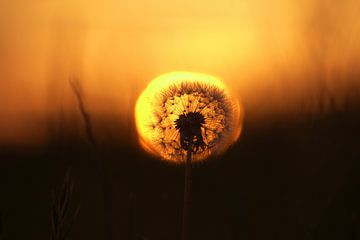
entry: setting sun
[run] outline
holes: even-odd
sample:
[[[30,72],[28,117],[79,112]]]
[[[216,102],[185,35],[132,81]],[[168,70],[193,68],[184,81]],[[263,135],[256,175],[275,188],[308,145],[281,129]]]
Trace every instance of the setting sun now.
[[[176,128],[175,124],[181,116],[196,113],[204,117],[203,125],[201,134],[197,137],[202,139],[201,140],[194,155],[194,161],[199,161],[203,160],[211,155],[221,153],[239,138],[242,124],[241,121],[243,113],[237,100],[230,95],[229,91],[219,78],[205,74],[188,72],[172,72],[160,76],[151,81],[147,87],[140,96],[136,104],[135,114],[136,124],[139,135],[139,141],[145,150],[163,159],[174,162],[180,163],[184,161],[186,152],[181,145],[181,138],[179,132]]]
[[[269,240],[312,239],[343,240],[360,239],[360,160],[360,0],[329,1],[323,0],[170,0],[89,0],[0,0],[0,239],[28,239],[31,232],[31,239],[67,240],[74,239],[99,240],[130,239],[175,240],[264,239]]]

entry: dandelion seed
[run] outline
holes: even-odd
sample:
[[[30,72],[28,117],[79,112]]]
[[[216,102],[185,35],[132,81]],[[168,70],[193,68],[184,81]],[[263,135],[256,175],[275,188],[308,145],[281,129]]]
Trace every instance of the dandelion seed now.
[[[151,149],[150,152],[166,160],[179,163],[185,162],[187,150],[192,152],[192,162],[201,161],[213,155],[220,154],[236,141],[239,136],[241,129],[241,113],[238,101],[231,96],[225,86],[216,78],[208,75],[185,72],[176,72],[161,76],[152,81],[139,98],[136,108],[136,122],[140,137],[140,142],[146,145],[144,149]]]

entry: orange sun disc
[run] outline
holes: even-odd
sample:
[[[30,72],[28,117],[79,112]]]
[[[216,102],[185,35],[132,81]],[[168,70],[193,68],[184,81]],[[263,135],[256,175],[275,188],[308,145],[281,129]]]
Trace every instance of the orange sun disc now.
[[[193,162],[203,161],[211,156],[218,155],[222,153],[239,138],[242,127],[243,111],[238,100],[231,95],[229,91],[219,78],[206,74],[187,72],[172,72],[160,76],[152,80],[138,98],[135,109],[135,117],[139,143],[147,152],[161,159],[176,163],[183,163],[186,158],[186,149],[182,146],[181,141],[180,132],[176,125],[176,121],[183,116],[187,116],[195,113],[200,116],[203,120],[198,136],[193,137],[201,140],[202,145],[195,150],[192,154]]]

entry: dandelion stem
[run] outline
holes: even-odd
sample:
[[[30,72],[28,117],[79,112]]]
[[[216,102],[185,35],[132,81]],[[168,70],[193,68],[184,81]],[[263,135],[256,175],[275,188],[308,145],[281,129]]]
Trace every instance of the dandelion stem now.
[[[188,240],[189,218],[190,196],[191,178],[191,172],[192,168],[191,164],[192,150],[192,144],[190,143],[187,151],[187,155],[185,167],[185,180],[184,193],[182,222],[182,240]]]

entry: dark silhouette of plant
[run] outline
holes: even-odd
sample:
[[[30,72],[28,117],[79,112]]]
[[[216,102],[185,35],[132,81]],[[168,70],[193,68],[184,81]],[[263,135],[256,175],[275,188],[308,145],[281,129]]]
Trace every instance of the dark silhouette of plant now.
[[[198,161],[202,161],[213,155],[221,153],[227,149],[237,138],[241,127],[239,105],[220,84],[192,79],[186,79],[176,82],[167,87],[160,89],[158,93],[146,100],[152,104],[150,106],[153,110],[148,118],[147,131],[150,137],[149,147],[160,155],[162,159],[177,163],[185,163],[185,179],[182,224],[182,240],[188,240],[188,227],[192,163]]]
[[[70,78],[69,81],[70,85],[78,103],[78,107],[82,117],[85,125],[85,129],[88,140],[91,145],[94,157],[92,158],[96,167],[97,172],[99,176],[102,189],[103,204],[104,216],[104,239],[112,239],[112,205],[111,186],[110,173],[106,171],[105,163],[105,159],[101,158],[99,152],[96,139],[94,133],[91,115],[88,110],[85,103],[79,79],[75,78]]]
[[[204,126],[205,120],[204,116],[199,112],[191,112],[189,113],[180,115],[178,119],[175,122],[175,127],[180,133],[180,143],[182,148],[188,150],[186,151],[191,151],[195,152],[199,150],[204,150],[206,146],[202,135],[201,130]]]
[[[74,183],[71,178],[71,170],[72,169],[68,168],[65,176],[63,182],[59,195],[55,195],[55,190],[52,191],[51,202],[51,227],[52,225],[51,234],[51,240],[66,240],[69,234],[75,220],[78,215],[80,209],[80,205],[76,207],[75,211],[71,212],[71,202],[73,191]]]
[[[85,124],[86,133],[90,143],[95,150],[96,146],[96,141],[93,133],[93,129],[92,125],[91,116],[87,110],[83,99],[82,92],[80,87],[79,80],[76,78],[70,78],[69,81],[72,90],[77,100],[79,109]]]
[[[181,114],[177,120],[175,120],[175,127],[180,133],[180,142],[181,148],[187,151],[186,167],[185,174],[184,204],[183,207],[182,232],[182,239],[185,240],[188,238],[188,221],[189,215],[190,197],[191,175],[191,162],[192,154],[197,152],[199,149],[203,151],[206,145],[203,139],[201,131],[205,123],[205,119],[203,115],[199,112],[191,112],[187,113]]]

